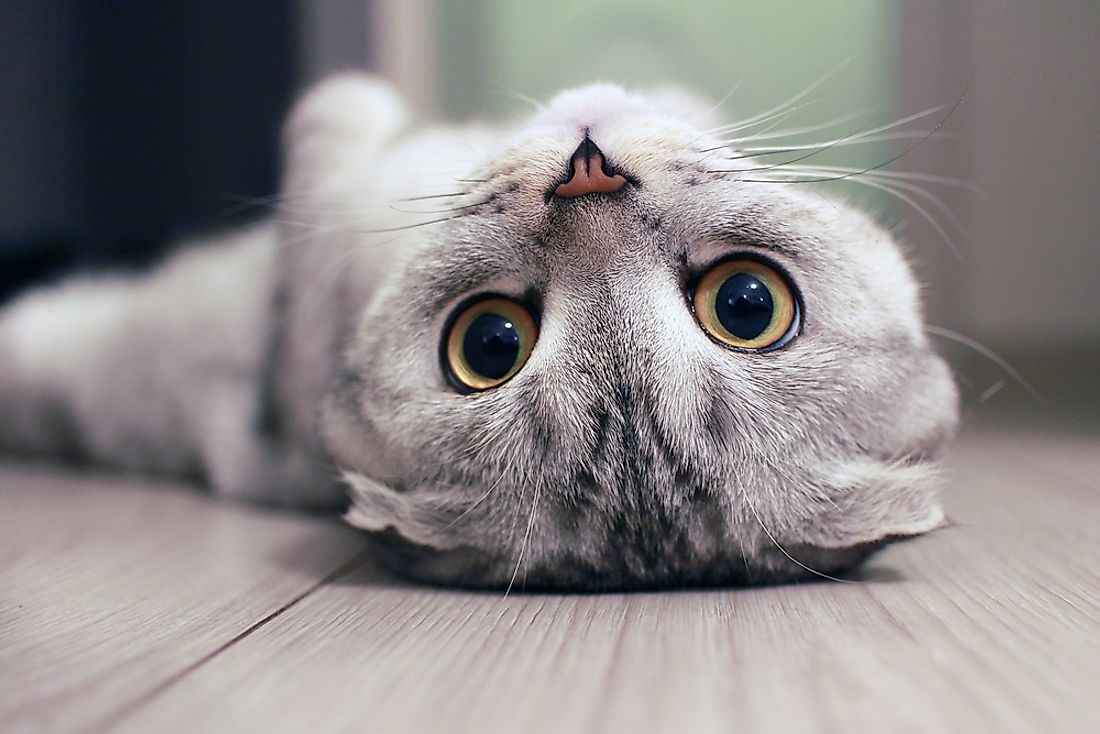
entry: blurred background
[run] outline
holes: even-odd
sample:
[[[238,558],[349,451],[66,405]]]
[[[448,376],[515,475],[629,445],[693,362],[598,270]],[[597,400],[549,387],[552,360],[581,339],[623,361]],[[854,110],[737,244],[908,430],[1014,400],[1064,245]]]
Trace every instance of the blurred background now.
[[[137,268],[153,262],[182,237],[265,216],[261,201],[277,192],[280,121],[297,94],[324,74],[349,68],[368,68],[395,81],[426,121],[519,115],[560,88],[599,79],[645,87],[682,83],[716,100],[732,121],[765,112],[801,95],[758,131],[773,146],[844,138],[928,111],[895,131],[911,135],[856,145],[836,145],[802,163],[866,169],[898,157],[884,169],[963,182],[875,175],[815,186],[825,195],[856,200],[897,231],[922,277],[933,335],[957,369],[969,419],[1033,428],[1100,429],[1100,254],[1096,245],[1100,218],[1100,4],[983,0],[703,1],[672,4],[655,0],[560,0],[550,3],[485,0],[227,0],[222,3],[53,0],[1,0],[0,16],[0,299],[78,268]]]

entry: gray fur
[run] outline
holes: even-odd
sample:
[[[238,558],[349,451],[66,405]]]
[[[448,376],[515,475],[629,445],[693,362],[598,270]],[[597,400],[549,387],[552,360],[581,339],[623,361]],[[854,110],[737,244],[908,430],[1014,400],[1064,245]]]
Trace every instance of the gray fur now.
[[[287,128],[287,180],[277,223],[177,257],[148,280],[73,284],[30,295],[0,315],[0,443],[28,450],[70,451],[131,468],[203,473],[219,494],[301,505],[328,506],[338,499],[337,470],[352,493],[348,521],[373,533],[380,552],[397,570],[424,580],[481,586],[601,588],[774,581],[840,572],[887,542],[931,531],[944,521],[937,496],[939,457],[958,420],[952,376],[925,338],[916,284],[891,235],[866,216],[797,186],[743,181],[759,163],[736,155],[698,127],[707,110],[681,94],[635,95],[605,84],[564,93],[531,118],[509,127],[406,131],[402,107],[387,88],[365,77],[343,75],[303,99]],[[696,323],[685,289],[711,262],[736,251],[769,257],[788,273],[802,300],[802,330],[788,345],[769,353],[739,353],[715,344]],[[444,326],[456,305],[479,293],[500,293],[534,303],[541,323],[534,354],[513,380],[484,393],[461,395],[448,384],[438,357]],[[613,163],[639,183],[617,194],[560,201],[546,198],[586,130]]]

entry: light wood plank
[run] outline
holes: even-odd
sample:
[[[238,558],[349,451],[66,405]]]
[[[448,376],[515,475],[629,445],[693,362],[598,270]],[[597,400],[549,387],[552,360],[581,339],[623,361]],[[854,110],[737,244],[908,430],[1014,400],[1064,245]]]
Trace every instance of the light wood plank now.
[[[364,566],[326,586],[157,696],[121,724],[124,731],[343,731],[347,730],[580,732],[783,731],[1071,731],[1089,728],[1100,716],[1095,682],[1100,674],[1099,542],[1100,510],[1080,485],[1029,487],[1019,466],[981,440],[959,446],[948,507],[957,527],[887,551],[867,569],[862,584],[817,583],[764,589],[597,596],[473,594],[407,586]]]
[[[73,731],[111,717],[221,647],[237,635],[294,600],[361,550],[361,539],[337,522],[268,512],[215,502],[188,488],[135,479],[102,476],[82,477],[32,467],[4,466],[0,476],[0,731]]]
[[[975,443],[981,443],[987,452],[997,454],[1011,464],[1020,465],[1026,471],[1030,466],[1029,483],[1032,487],[1052,483],[1056,487],[1066,484],[1058,477],[1093,489],[1093,499],[1100,501],[1100,434],[1079,434],[1051,433],[1041,434],[1001,431],[996,433],[985,433],[975,439]]]

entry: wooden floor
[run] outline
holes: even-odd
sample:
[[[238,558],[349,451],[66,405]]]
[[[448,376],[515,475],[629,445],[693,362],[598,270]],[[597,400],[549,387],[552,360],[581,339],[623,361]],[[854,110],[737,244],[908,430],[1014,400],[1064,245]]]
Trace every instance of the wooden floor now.
[[[1100,731],[1100,443],[1096,438],[986,433],[964,436],[955,452],[947,507],[956,527],[884,552],[865,569],[861,583],[815,583],[766,589],[593,596],[468,593],[413,586],[387,577],[372,565],[355,533],[335,522],[215,503],[186,488],[10,464],[0,468],[0,731],[263,732],[393,731],[544,732],[864,731],[1005,732]]]

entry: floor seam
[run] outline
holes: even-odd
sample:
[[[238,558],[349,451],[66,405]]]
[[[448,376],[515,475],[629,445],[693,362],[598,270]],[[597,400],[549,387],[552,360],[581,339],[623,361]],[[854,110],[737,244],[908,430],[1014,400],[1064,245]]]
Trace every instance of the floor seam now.
[[[359,551],[335,569],[280,607],[246,628],[213,650],[174,673],[150,689],[104,716],[84,730],[90,733],[107,731],[118,725],[145,705],[185,678],[250,636],[310,596],[323,586],[337,579],[363,562],[370,554],[369,548]]]

